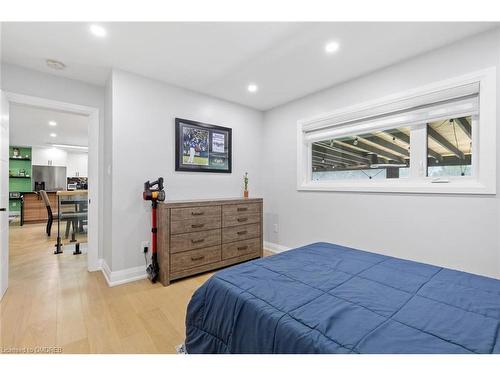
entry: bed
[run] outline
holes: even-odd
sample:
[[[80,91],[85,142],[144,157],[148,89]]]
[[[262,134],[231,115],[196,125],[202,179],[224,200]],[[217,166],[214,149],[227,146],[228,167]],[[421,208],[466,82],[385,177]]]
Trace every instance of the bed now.
[[[500,353],[500,281],[453,270],[372,253],[327,243],[316,243],[219,271],[195,292],[187,308],[185,349],[189,353],[459,353]]]

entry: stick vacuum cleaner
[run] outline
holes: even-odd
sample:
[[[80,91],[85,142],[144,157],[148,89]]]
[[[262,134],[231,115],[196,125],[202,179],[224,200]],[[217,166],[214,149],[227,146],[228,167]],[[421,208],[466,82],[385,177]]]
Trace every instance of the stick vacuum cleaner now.
[[[143,199],[152,202],[152,251],[151,264],[147,266],[147,271],[148,277],[153,284],[157,281],[159,274],[159,266],[157,256],[157,216],[156,212],[158,204],[158,201],[165,201],[165,193],[163,183],[163,178],[159,176],[158,180],[152,182],[148,181],[144,182],[144,186]]]

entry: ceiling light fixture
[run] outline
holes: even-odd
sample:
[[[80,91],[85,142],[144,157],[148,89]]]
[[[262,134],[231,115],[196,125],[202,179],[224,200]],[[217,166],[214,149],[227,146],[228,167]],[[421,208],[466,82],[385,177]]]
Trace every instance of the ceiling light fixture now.
[[[108,34],[107,33],[106,29],[101,26],[94,24],[90,26],[90,31],[94,36],[99,37],[104,37]]]
[[[328,54],[332,54],[338,51],[340,47],[340,45],[338,42],[334,41],[330,42],[328,42],[325,46],[325,52]]]
[[[58,123],[54,121],[50,121],[47,123],[51,126],[56,126],[57,124]]]
[[[57,134],[55,133],[50,133],[50,137],[54,137],[53,138],[57,137]]]
[[[88,150],[88,146],[71,145],[69,144],[52,144],[52,147],[65,148],[77,149],[82,150]]]
[[[62,70],[66,68],[66,65],[62,62],[57,60],[51,59],[47,59],[46,62],[47,66],[52,69],[57,70]]]
[[[248,85],[247,89],[250,93],[254,93],[258,91],[258,86],[255,84],[252,83]]]

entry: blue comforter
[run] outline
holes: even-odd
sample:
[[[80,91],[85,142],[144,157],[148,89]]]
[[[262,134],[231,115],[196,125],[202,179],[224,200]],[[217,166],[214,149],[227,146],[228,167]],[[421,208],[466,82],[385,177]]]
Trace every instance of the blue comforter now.
[[[452,270],[357,250],[327,243],[317,243],[226,269],[217,273],[195,292],[188,306],[186,321],[186,348],[188,353],[500,353],[500,281]]]

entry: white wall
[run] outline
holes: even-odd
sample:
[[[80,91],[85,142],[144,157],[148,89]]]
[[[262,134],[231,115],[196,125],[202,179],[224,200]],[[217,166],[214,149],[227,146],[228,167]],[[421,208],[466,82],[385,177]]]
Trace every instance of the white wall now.
[[[307,118],[348,106],[492,66],[500,67],[500,33],[496,31],[474,37],[301,99],[269,111],[265,115],[263,146],[264,154],[263,175],[265,218],[265,240],[282,246],[293,247],[317,241],[327,241],[400,257],[422,261],[500,278],[500,256],[499,225],[500,200],[495,196],[458,196],[321,192],[297,192],[296,187],[296,120]],[[273,224],[279,224],[279,233],[273,233]]]
[[[104,88],[78,81],[64,78],[32,70],[9,64],[1,64],[2,76],[1,88],[5,91],[48,99],[98,108],[100,112],[99,127],[99,132],[101,141],[99,147],[101,157],[102,156],[104,133]],[[100,159],[99,164],[99,184],[98,188],[100,198],[103,194],[103,163]],[[102,224],[103,220],[103,205],[99,204],[99,227],[103,228]],[[103,249],[102,229],[99,232],[99,249]],[[102,257],[102,250],[98,256]]]
[[[112,247],[112,271],[144,265],[144,257],[140,249],[141,241],[150,239],[150,204],[141,200],[144,182],[162,175],[165,179],[167,199],[217,198],[222,197],[242,197],[242,177],[245,171],[249,173],[251,194],[258,197],[262,192],[260,178],[263,116],[261,112],[200,94],[120,71],[114,71],[112,77]],[[232,174],[175,172],[174,120],[175,116],[233,128],[233,170]]]

